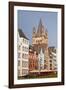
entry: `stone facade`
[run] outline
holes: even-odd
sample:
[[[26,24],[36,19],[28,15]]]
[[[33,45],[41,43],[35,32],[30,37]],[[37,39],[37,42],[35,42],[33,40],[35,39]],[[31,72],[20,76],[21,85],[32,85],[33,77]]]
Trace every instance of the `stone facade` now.
[[[38,27],[37,31],[35,27],[33,27],[32,41],[32,45],[34,50],[39,54],[39,53],[42,47],[42,50],[44,54],[45,58],[44,63],[44,69],[49,70],[50,69],[49,66],[49,61],[48,48],[48,32],[44,25],[43,26],[41,18],[38,26]]]

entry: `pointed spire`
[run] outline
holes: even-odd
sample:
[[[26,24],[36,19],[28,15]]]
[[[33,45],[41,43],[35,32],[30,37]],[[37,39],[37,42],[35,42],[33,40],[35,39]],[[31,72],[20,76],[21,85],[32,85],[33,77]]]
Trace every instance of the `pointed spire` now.
[[[36,28],[34,26],[33,28],[33,32],[36,32]]]
[[[44,32],[43,28],[44,29],[42,22],[42,21],[41,17],[39,23],[37,33],[39,36]]]
[[[32,36],[34,37],[36,33],[36,29],[37,28],[33,27],[33,32]]]
[[[39,26],[40,27],[44,26],[42,24],[42,19],[40,17]]]

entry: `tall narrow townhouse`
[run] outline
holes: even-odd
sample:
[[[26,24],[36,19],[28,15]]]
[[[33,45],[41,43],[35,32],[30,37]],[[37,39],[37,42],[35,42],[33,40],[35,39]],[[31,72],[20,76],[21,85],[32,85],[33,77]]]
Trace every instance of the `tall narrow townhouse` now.
[[[18,32],[18,39],[17,43],[18,41],[17,48],[17,54],[18,58],[17,56],[18,62],[18,77],[20,77],[25,76],[29,74],[29,62],[28,58],[29,54],[29,40],[25,35],[21,29],[19,29]]]

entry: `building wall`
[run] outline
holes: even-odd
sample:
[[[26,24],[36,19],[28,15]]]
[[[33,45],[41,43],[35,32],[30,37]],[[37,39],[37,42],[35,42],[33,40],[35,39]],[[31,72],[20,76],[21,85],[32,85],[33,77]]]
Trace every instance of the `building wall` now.
[[[18,44],[18,76],[23,76],[28,75],[29,71],[29,62],[28,58],[29,52],[29,40],[26,39],[22,37],[19,37]]]
[[[49,52],[50,64],[50,70],[54,70],[57,71],[57,57],[56,52],[56,48],[52,47],[50,49],[49,47]]]
[[[18,35],[18,39],[17,43],[18,41],[17,46],[18,51],[17,54],[18,66],[18,76],[21,76],[22,74],[22,41],[20,37],[19,38],[19,33]]]
[[[39,66],[38,67],[39,70],[44,70],[44,60],[45,60],[43,51],[41,50],[43,49],[41,49],[39,54],[38,55],[39,60],[38,61]]]
[[[45,39],[44,36],[40,36],[42,37],[33,37],[32,42],[32,44],[48,44],[48,39]]]
[[[52,69],[57,71],[57,58],[55,57],[57,57],[56,54],[57,53],[52,52],[53,58],[52,65]]]
[[[22,41],[23,39],[22,48],[22,75],[25,76],[23,75],[28,75],[29,71],[29,59],[28,61],[29,57],[28,59],[29,53],[29,41],[27,39],[23,38]]]
[[[36,70],[38,69],[38,56],[35,51],[29,50],[29,71]]]

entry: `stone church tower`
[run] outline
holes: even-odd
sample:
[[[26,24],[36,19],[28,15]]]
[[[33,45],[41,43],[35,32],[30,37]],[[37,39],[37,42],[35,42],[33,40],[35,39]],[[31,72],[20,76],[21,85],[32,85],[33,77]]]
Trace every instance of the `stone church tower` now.
[[[39,54],[40,50],[42,49],[43,52],[45,56],[44,61],[44,69],[49,70],[49,61],[48,48],[48,34],[47,30],[42,23],[42,20],[40,18],[39,24],[37,29],[37,31],[35,27],[33,27],[32,40],[32,45],[34,50]]]

